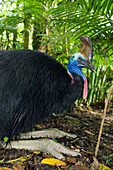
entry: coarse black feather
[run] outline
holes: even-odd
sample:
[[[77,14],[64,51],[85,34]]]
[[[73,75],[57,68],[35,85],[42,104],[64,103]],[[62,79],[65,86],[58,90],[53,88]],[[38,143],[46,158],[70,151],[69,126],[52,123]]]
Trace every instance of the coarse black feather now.
[[[41,52],[30,50],[4,50],[0,52],[0,137],[1,139],[6,136],[10,139],[18,135],[22,132],[28,131],[32,129],[34,125],[42,122],[46,119],[54,112],[59,113],[68,108],[72,104],[73,104],[76,99],[81,97],[83,92],[83,83],[84,85],[83,79],[79,76],[79,78],[75,78],[75,83],[73,84],[71,83],[71,79],[66,70],[60,63],[50,56]]]

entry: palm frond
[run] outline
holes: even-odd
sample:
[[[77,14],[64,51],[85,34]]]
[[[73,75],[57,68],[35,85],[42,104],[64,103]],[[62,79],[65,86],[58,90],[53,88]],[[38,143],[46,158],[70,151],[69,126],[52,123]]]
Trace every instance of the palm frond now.
[[[109,54],[111,53],[112,44],[111,43],[113,36],[113,21],[111,17],[111,13],[113,12],[113,3],[111,3],[111,0],[107,1],[109,0],[96,1],[96,0],[86,2],[85,0],[79,0],[75,2],[77,3],[70,3],[58,6],[58,7],[51,10],[50,11],[52,18],[51,16],[51,21],[54,23],[55,27],[55,28],[60,27],[62,27],[61,28],[66,26],[67,30],[66,34],[63,34],[63,36],[60,36],[60,39],[72,36],[74,41],[78,39],[78,37],[82,36],[83,35],[89,35],[95,42],[99,44],[98,53],[102,52]],[[98,42],[95,40],[98,39]],[[103,44],[106,44],[104,47]]]

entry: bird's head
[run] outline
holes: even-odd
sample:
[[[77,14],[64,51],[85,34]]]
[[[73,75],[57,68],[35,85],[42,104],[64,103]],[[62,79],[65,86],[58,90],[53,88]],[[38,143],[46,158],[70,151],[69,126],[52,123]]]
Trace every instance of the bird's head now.
[[[71,56],[70,61],[69,59],[67,71],[68,73],[72,79],[72,83],[74,83],[76,78],[74,75],[76,74],[82,77],[84,81],[84,85],[83,96],[84,100],[87,96],[87,79],[83,73],[82,74],[82,69],[83,67],[87,68],[96,73],[95,67],[93,66],[91,62],[92,62],[93,54],[93,48],[92,43],[89,37],[85,36],[79,39],[81,39],[81,46],[79,52],[77,52]]]
[[[81,53],[77,52],[78,53],[73,54],[70,59],[68,63],[68,70],[72,77],[73,77],[73,73],[77,74],[84,78],[83,75],[82,71],[80,70],[84,67],[87,68],[96,73],[95,67],[93,66],[91,62],[87,61],[83,55]]]

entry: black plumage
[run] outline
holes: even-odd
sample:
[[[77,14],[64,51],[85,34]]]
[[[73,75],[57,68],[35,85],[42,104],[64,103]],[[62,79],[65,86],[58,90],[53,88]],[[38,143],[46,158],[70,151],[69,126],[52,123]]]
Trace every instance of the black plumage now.
[[[71,81],[71,77],[67,74],[67,70],[57,61],[49,55],[37,51],[29,50],[4,50],[0,52],[0,137],[1,139],[6,136],[10,139],[18,135],[22,132],[28,131],[32,129],[34,125],[40,123],[46,119],[54,112],[59,113],[68,108],[72,104],[73,104],[76,99],[81,97],[83,93],[83,87],[84,83],[82,77],[78,75],[74,75],[76,80],[73,84]]]

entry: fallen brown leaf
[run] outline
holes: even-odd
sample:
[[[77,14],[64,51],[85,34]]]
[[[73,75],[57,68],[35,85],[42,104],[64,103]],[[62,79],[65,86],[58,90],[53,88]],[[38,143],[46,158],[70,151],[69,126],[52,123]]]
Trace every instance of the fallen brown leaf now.
[[[84,132],[90,135],[93,135],[94,137],[95,134],[87,130],[84,130]]]

